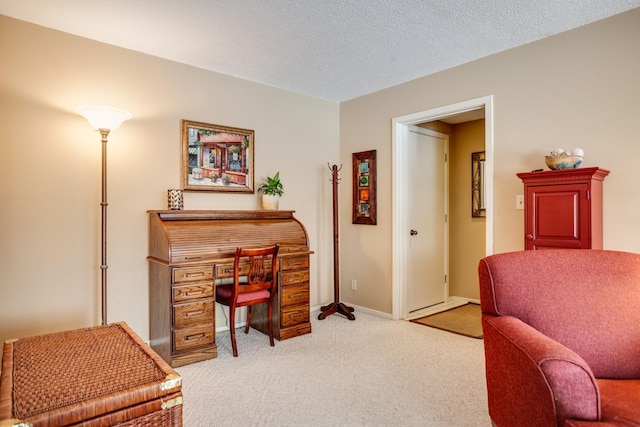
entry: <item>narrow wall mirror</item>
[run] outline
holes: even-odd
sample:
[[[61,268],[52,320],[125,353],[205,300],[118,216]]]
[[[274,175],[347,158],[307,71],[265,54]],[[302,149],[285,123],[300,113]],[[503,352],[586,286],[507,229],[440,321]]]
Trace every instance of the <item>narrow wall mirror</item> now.
[[[472,166],[471,170],[472,174],[472,217],[486,217],[485,200],[485,152],[472,152]]]

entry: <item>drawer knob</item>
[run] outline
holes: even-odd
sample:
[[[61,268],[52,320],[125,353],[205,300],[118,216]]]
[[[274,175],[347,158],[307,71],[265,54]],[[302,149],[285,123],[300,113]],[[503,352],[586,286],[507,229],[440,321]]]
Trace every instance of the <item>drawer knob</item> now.
[[[198,272],[196,273],[187,273],[186,272],[185,277],[190,277],[188,278],[195,277],[200,277],[204,275],[204,273],[202,272]]]
[[[203,291],[201,290],[197,290],[199,291],[189,291],[183,292],[183,295],[188,297],[191,296],[195,296],[203,294]]]
[[[183,315],[186,317],[190,317],[194,316],[201,315],[205,312],[201,310],[199,311],[195,311],[187,312]]]

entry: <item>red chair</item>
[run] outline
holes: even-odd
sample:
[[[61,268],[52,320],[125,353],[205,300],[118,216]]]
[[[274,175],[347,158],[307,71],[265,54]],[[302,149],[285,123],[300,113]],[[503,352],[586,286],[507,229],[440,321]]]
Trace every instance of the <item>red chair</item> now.
[[[479,262],[479,279],[485,354],[489,415],[498,427],[534,427],[640,426],[640,254],[606,250],[550,249],[505,253],[486,257]]]
[[[233,284],[216,285],[216,302],[229,307],[229,325],[234,358],[238,356],[235,329],[235,312],[237,307],[247,306],[247,317],[245,333],[249,332],[251,320],[251,306],[258,304],[268,303],[268,324],[270,345],[274,346],[272,317],[274,296],[276,292],[276,280],[278,268],[277,256],[280,245],[276,245],[264,248],[249,249],[237,248],[234,259],[234,271]],[[271,267],[268,268],[269,256]]]

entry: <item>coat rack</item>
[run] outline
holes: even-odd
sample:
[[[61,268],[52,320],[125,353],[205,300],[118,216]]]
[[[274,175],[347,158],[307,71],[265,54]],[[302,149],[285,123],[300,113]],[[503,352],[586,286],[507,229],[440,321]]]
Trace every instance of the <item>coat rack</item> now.
[[[334,302],[321,307],[321,313],[317,319],[322,320],[328,316],[337,313],[342,314],[350,320],[355,320],[355,317],[353,313],[354,309],[340,302],[339,294],[340,290],[339,277],[339,247],[338,224],[338,192],[337,186],[339,182],[338,174],[340,170],[336,165],[330,166],[327,164],[332,173],[333,205],[333,224],[334,246]]]

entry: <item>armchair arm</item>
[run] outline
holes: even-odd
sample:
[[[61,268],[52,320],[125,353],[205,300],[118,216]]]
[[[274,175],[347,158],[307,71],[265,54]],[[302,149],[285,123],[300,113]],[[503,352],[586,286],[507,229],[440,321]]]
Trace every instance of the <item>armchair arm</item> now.
[[[492,420],[499,426],[562,426],[565,419],[598,420],[600,415],[599,391],[593,374],[583,359],[573,351],[544,335],[527,324],[512,316],[493,316],[484,314],[482,319],[483,325],[489,410]]]

